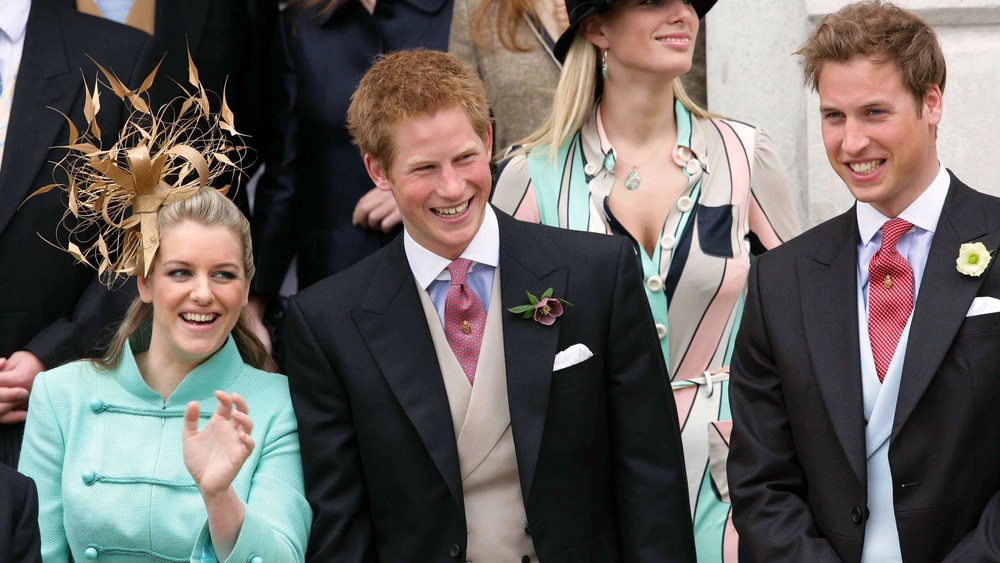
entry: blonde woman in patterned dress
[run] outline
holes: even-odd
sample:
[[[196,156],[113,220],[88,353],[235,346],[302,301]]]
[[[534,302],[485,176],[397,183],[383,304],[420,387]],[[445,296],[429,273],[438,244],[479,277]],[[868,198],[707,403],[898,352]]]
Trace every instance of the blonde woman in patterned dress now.
[[[800,231],[785,172],[766,131],[743,123],[713,116],[687,99],[678,77],[689,70],[700,18],[713,6],[715,0],[568,0],[570,26],[556,44],[555,53],[564,63],[553,110],[545,123],[501,163],[492,200],[496,206],[522,220],[630,237],[642,266],[645,288],[671,378],[680,421],[699,561],[737,561],[737,535],[732,525],[725,468],[731,422],[728,398],[728,369],[735,334],[741,317],[750,258],[785,241]]]

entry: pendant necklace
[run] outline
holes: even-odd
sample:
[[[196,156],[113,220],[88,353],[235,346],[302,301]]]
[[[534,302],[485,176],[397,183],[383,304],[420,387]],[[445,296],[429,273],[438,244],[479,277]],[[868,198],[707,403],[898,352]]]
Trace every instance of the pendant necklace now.
[[[639,165],[633,165],[631,170],[626,177],[625,182],[625,186],[629,191],[633,191],[639,188],[641,179],[637,169],[644,166],[653,160],[657,155],[666,142],[669,137],[665,137],[654,151],[651,157],[647,159]]]

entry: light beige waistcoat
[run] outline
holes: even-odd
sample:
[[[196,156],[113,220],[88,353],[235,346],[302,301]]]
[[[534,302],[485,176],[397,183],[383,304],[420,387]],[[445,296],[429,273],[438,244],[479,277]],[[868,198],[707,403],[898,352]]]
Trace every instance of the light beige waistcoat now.
[[[468,534],[466,560],[475,563],[520,563],[525,555],[537,561],[531,537],[525,533],[527,522],[521,491],[510,421],[503,342],[502,316],[504,312],[500,300],[500,280],[496,270],[474,385],[470,384],[448,343],[439,317],[427,292],[419,291],[447,392],[457,442]]]

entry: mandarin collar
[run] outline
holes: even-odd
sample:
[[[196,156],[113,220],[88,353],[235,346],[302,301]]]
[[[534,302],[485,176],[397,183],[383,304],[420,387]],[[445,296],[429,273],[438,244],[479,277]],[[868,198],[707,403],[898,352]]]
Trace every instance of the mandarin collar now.
[[[214,391],[218,389],[227,390],[231,388],[242,373],[243,360],[231,334],[223,346],[204,362],[188,373],[170,396],[164,402],[161,395],[150,388],[140,374],[132,349],[133,345],[142,353],[148,346],[148,340],[131,338],[125,345],[118,370],[119,381],[126,390],[140,399],[164,407],[184,407],[188,402],[214,399]]]

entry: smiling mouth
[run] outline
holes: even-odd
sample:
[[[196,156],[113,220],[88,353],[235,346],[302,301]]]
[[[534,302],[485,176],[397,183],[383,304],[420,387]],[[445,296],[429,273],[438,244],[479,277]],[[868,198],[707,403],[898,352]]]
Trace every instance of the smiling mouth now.
[[[873,172],[885,162],[884,158],[865,162],[858,162],[849,164],[850,169],[857,174],[862,175],[867,175]]]
[[[463,214],[468,208],[471,200],[468,200],[461,205],[451,208],[432,208],[432,211],[437,215],[444,218],[455,218]]]
[[[207,325],[213,323],[220,315],[216,313],[201,314],[187,313],[183,313],[179,316],[186,322],[197,325]]]

